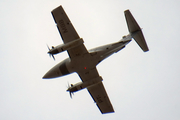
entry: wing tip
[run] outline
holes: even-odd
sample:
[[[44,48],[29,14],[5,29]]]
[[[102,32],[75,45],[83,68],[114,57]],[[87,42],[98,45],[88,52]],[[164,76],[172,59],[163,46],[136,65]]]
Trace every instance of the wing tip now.
[[[102,115],[103,114],[115,113],[115,111],[114,111],[102,112],[101,110]]]

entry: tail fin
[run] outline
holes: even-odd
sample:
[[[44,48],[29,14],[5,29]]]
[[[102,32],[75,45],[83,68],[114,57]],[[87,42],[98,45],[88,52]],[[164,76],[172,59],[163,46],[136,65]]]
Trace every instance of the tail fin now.
[[[144,52],[149,51],[149,50],[144,37],[141,29],[136,21],[129,10],[125,10],[127,11],[124,11],[125,16],[128,27],[128,29],[131,35],[134,39]]]

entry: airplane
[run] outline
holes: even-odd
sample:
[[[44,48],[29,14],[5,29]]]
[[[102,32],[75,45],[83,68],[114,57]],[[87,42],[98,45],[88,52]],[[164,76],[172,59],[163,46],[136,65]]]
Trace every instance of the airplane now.
[[[96,67],[99,63],[114,53],[116,53],[124,48],[128,43],[132,41],[132,37],[144,52],[150,51],[143,35],[142,30],[134,18],[129,10],[125,10],[124,12],[129,32],[129,34],[122,37],[120,41],[102,46],[94,48],[94,49],[87,50],[84,44],[84,42],[83,38],[80,38],[64,10],[62,6],[60,4],[60,6],[56,8],[51,12],[56,24],[59,31],[61,37],[64,43],[55,47],[52,47],[52,49],[48,48],[49,49],[48,54],[54,58],[54,55],[60,53],[64,51],[67,51],[69,58],[66,59],[56,65],[47,72],[43,77],[43,79],[47,79],[60,77],[71,74],[72,73],[77,73],[82,81],[78,83],[69,85],[67,90],[70,94],[71,98],[73,93],[83,89],[86,88],[96,104],[102,114],[109,113],[113,113],[114,109],[112,105],[104,87],[103,82],[102,84],[103,79],[99,74]]]

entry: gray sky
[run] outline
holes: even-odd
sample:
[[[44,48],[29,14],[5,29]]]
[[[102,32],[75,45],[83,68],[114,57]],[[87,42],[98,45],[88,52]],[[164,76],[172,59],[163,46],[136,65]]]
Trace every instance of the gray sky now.
[[[85,0],[30,0],[0,0],[0,64],[0,97],[0,120],[66,120],[75,119],[98,120],[107,120],[111,119],[128,120],[179,120],[180,116],[180,73],[180,57],[179,53],[180,49],[180,43],[179,34],[180,22],[179,11],[180,1],[174,0],[169,1],[165,0],[153,0],[149,1],[139,0]],[[51,14],[51,10],[62,4],[80,37],[84,39],[86,48],[90,49],[97,46],[114,42],[120,40],[123,35],[127,35],[128,31],[123,11],[129,8],[139,25],[143,28],[143,32],[150,50],[145,54],[133,40],[126,48],[110,57],[97,66],[99,73],[104,79],[103,83],[116,113],[110,114],[102,115],[89,94],[86,89],[78,92],[70,99],[69,95],[66,91],[68,82],[73,84],[81,81],[76,73],[60,78],[49,80],[43,80],[42,77],[49,69],[68,56],[66,52],[56,55],[56,61],[48,57],[46,44],[51,45],[63,44]]]

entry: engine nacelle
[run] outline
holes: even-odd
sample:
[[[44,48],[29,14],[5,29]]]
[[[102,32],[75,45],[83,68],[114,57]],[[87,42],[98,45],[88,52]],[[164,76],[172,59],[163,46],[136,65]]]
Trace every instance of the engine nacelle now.
[[[83,39],[81,38],[74,40],[65,44],[62,44],[55,47],[52,47],[52,49],[50,49],[48,53],[53,55],[64,51],[67,50],[74,48],[84,43]]]
[[[94,79],[83,82],[80,82],[73,85],[70,85],[72,86],[68,88],[67,91],[69,91],[71,93],[75,92],[80,90],[94,85],[102,81],[103,80],[101,76],[100,76],[96,78],[94,78]]]

